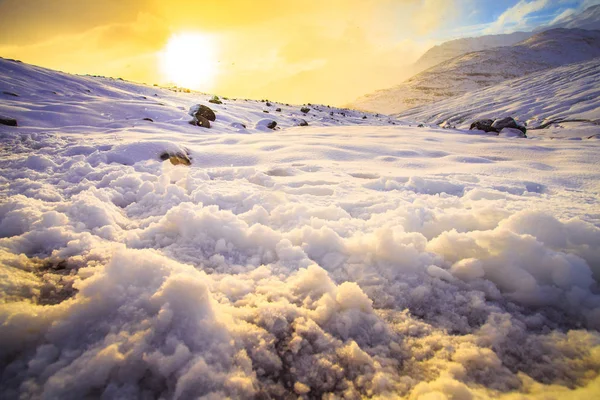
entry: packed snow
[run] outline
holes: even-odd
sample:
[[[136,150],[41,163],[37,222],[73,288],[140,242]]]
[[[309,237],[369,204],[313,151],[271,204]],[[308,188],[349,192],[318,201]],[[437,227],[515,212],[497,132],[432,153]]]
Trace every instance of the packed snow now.
[[[600,393],[600,280],[599,140],[550,140],[544,130],[528,132],[528,139],[493,136],[481,132],[422,126],[371,114],[310,104],[309,111],[273,102],[222,99],[223,104],[209,104],[210,95],[145,86],[103,78],[73,76],[0,59],[0,94],[0,115],[17,119],[18,127],[1,125],[0,194],[0,390],[3,398],[175,398],[407,398],[412,399],[541,398],[593,398]],[[189,125],[195,104],[205,104],[217,113],[210,129]],[[192,166],[174,165],[160,158],[162,154],[188,154]],[[273,131],[264,120],[278,122]]]

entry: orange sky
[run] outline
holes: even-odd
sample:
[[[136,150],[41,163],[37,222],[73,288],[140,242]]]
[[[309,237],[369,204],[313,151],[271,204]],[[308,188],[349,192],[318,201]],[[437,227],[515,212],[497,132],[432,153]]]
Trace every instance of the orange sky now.
[[[171,35],[189,32],[200,33],[211,40],[214,55],[207,54],[203,62],[212,64],[216,73],[195,89],[226,96],[262,98],[298,103],[306,102],[344,104],[368,92],[400,83],[406,76],[405,67],[416,60],[434,42],[414,39],[427,34],[456,17],[456,12],[448,0],[304,0],[300,1],[182,0],[161,1],[123,0],[84,1],[80,0],[5,0],[0,2],[0,56],[20,59],[26,62],[74,73],[114,76],[140,82],[165,84],[169,80],[162,66],[163,51]],[[188,49],[198,57],[204,57],[205,49],[200,46]]]

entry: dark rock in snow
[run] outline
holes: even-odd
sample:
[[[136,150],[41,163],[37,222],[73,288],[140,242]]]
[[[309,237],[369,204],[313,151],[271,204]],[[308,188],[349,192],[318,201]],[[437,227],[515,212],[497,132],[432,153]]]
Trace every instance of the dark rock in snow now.
[[[269,107],[273,106],[272,105],[271,103],[267,101],[265,105]]]
[[[6,95],[15,97],[19,97],[19,95],[13,92],[5,91],[1,92]]]
[[[506,117],[501,119],[497,119],[493,122],[492,126],[497,132],[501,132],[503,128],[511,128],[520,130],[524,135],[526,132],[526,128],[523,126],[518,125],[516,121],[511,117]]]
[[[147,118],[143,118],[144,121],[154,122],[153,119],[149,118],[145,117]]]
[[[191,165],[191,160],[188,155],[181,152],[173,153],[165,152],[160,155],[161,160],[165,161],[168,160],[174,165],[183,165],[187,166]]]
[[[191,121],[189,122],[193,125],[194,125],[205,128],[209,128],[211,127],[210,122],[208,119],[200,115],[198,115]]]
[[[277,122],[275,121],[271,121],[271,122],[267,124],[267,128],[272,129],[274,130],[277,125]]]
[[[204,118],[210,121],[214,121],[216,120],[216,116],[213,110],[207,106],[199,104],[192,107],[189,114],[196,118],[200,117],[199,116]]]
[[[421,124],[417,125],[417,127],[422,128],[424,127],[424,124]]]
[[[303,119],[299,119],[299,122],[298,120],[297,126],[308,126],[308,122],[307,121]]]
[[[269,113],[269,111],[267,110],[263,110],[263,113]]]
[[[283,110],[280,108],[276,108],[275,112],[276,110],[276,112],[280,112]]]
[[[208,101],[209,103],[218,104],[223,104],[221,100],[220,100],[218,96],[214,95],[216,96],[214,96],[210,99]]]
[[[14,126],[18,126],[17,120],[13,118],[8,117],[0,116],[0,123],[1,125]]]
[[[485,132],[497,132],[495,128],[491,127],[494,122],[494,121],[490,119],[481,119],[483,120],[478,120],[472,123],[470,127],[470,130],[481,130]]]
[[[367,116],[365,115],[361,118],[363,119],[367,119]]]
[[[310,110],[310,108],[306,107],[302,107],[300,110],[301,112],[305,114],[309,112]]]

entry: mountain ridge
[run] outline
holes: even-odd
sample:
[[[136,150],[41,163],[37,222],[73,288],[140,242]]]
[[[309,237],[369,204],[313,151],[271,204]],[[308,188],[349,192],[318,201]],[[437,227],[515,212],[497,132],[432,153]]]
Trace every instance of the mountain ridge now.
[[[537,33],[527,39],[512,46],[506,46],[465,54],[443,62],[416,75],[394,87],[367,94],[350,105],[355,108],[389,114],[395,114],[414,107],[432,103],[469,92],[494,85],[506,80],[526,75],[530,73],[571,63],[584,61],[600,56],[600,31],[558,28]]]

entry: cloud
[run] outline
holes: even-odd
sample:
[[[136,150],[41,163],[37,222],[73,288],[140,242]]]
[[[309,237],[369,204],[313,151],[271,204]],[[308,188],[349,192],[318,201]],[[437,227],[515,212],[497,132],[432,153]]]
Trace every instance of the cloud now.
[[[529,1],[525,0],[520,0],[519,2],[502,13],[485,31],[485,33],[504,33],[508,30],[514,31],[528,27],[528,16],[545,8],[549,5],[549,0],[533,0]]]

